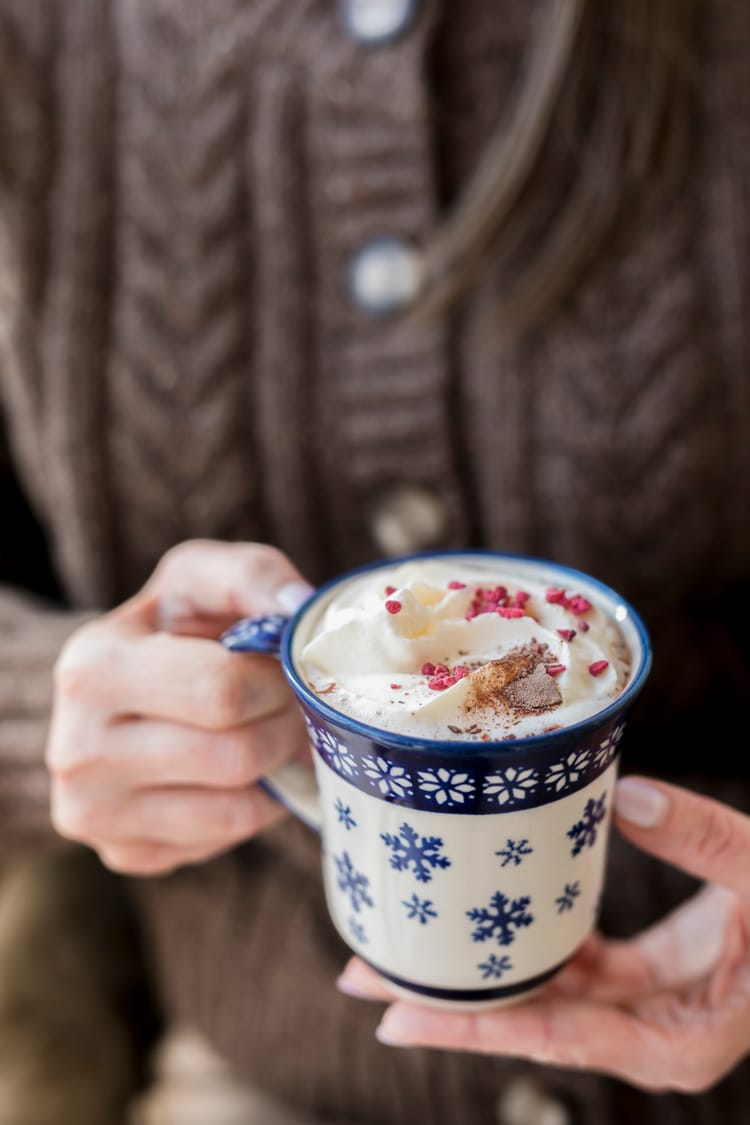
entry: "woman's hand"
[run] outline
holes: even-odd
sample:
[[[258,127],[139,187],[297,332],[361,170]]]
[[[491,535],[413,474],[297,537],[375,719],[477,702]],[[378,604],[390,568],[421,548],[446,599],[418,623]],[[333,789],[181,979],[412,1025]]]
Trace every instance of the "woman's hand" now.
[[[141,592],[120,607],[78,630],[65,645],[55,669],[55,694],[46,759],[52,780],[52,820],[59,834],[91,846],[111,869],[134,874],[154,874],[202,861],[246,839],[280,819],[285,812],[254,783],[289,757],[305,755],[307,743],[303,721],[277,661],[267,657],[227,652],[216,640],[223,629],[241,617],[295,609],[311,592],[291,563],[279,551],[263,545],[191,541],[168,551]]]
[[[655,926],[627,941],[610,941],[594,933],[559,977],[535,998],[517,1006],[468,1014],[447,1013],[398,1001],[387,1010],[377,1033],[382,1042],[400,1046],[420,1045],[526,1058],[537,1062],[609,1073],[641,1088],[697,1092],[713,1086],[750,1051],[750,818],[724,805],[676,787],[638,777],[619,781],[615,805],[619,830],[635,845],[707,882],[696,895]],[[392,1000],[386,984],[359,960],[351,960],[338,984],[348,994],[380,1000]]]

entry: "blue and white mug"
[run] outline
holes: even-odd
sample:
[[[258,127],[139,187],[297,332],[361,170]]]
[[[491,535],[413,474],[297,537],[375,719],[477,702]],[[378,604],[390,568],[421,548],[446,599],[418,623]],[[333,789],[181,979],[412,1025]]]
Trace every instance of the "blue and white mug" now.
[[[595,925],[604,883],[613,794],[626,723],[652,668],[650,640],[640,616],[617,592],[588,575],[544,559],[487,551],[440,552],[409,557],[478,557],[522,577],[577,590],[616,621],[631,652],[631,672],[623,692],[598,713],[575,724],[538,735],[497,742],[422,739],[374,728],[334,709],[308,686],[295,661],[311,619],[348,579],[409,560],[389,559],[349,572],[320,587],[295,615],[241,620],[224,634],[221,642],[231,650],[260,652],[279,657],[307,723],[315,766],[314,775],[300,763],[289,763],[262,781],[266,789],[321,835],[325,894],[333,925],[350,948],[389,981],[395,992],[440,1007],[471,1009],[517,1001],[537,990],[566,964]]]

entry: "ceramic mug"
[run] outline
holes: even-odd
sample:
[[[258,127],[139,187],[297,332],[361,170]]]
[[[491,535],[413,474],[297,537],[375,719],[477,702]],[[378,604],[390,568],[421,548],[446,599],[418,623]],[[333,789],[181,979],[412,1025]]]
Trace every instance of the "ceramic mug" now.
[[[350,948],[389,981],[394,991],[435,1006],[469,1009],[518,1001],[541,987],[565,965],[595,925],[604,881],[613,792],[618,771],[620,743],[628,718],[652,667],[650,641],[640,616],[618,593],[586,574],[543,559],[486,551],[443,551],[378,562],[345,574],[321,586],[293,617],[273,616],[239,621],[220,638],[227,648],[279,656],[308,728],[316,772],[299,763],[289,763],[262,781],[265,788],[321,835],[325,895],[333,925]],[[335,710],[308,686],[295,661],[314,615],[348,580],[377,569],[435,555],[496,562],[499,572],[578,590],[617,621],[631,653],[631,671],[623,692],[593,717],[546,733],[498,742],[424,739],[377,729]]]

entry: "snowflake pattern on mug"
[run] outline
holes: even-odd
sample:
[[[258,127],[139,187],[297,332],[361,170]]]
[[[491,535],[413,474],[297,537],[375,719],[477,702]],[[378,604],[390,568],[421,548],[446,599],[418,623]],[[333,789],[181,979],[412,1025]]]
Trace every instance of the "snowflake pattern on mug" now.
[[[347,746],[326,729],[318,729],[316,733],[317,737],[317,746],[321,753],[335,771],[345,777],[352,778],[358,776],[359,768],[356,760]]]
[[[366,756],[363,762],[365,775],[374,783],[381,795],[402,799],[410,797],[413,791],[413,785],[411,777],[405,767],[395,763],[382,756]]]
[[[606,768],[614,758],[617,752],[619,744],[625,729],[625,725],[621,722],[612,731],[609,736],[600,743],[593,755],[593,764],[598,769]]]
[[[419,789],[424,796],[441,806],[447,803],[461,805],[475,793],[475,783],[468,772],[459,772],[442,767],[430,770],[419,770],[418,775],[418,781]]]
[[[590,760],[590,750],[574,751],[569,754],[561,761],[550,766],[545,777],[545,786],[557,793],[564,791],[580,780]]]
[[[493,800],[501,807],[508,805],[522,804],[534,791],[538,784],[538,771],[528,768],[511,766],[502,771],[487,776],[484,780],[484,796]]]

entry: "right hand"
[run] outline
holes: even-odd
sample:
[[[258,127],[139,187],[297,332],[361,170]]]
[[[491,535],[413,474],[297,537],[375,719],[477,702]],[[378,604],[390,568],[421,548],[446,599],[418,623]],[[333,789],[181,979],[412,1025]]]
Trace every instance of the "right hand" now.
[[[195,540],[167,552],[142,590],[123,605],[78,629],[65,644],[55,667],[55,691],[46,758],[52,782],[51,814],[54,826],[63,837],[91,846],[112,870],[139,875],[163,873],[189,863],[200,863],[252,836],[285,816],[283,808],[256,785],[259,778],[290,758],[309,755],[303,719],[278,662],[274,658],[226,651],[216,640],[224,629],[241,617],[290,610],[312,592],[283,553],[264,545]]]

